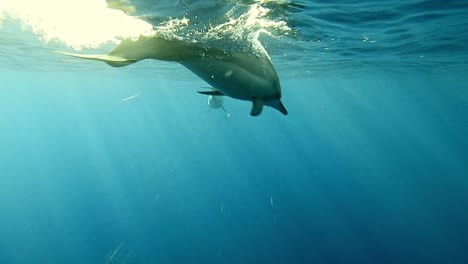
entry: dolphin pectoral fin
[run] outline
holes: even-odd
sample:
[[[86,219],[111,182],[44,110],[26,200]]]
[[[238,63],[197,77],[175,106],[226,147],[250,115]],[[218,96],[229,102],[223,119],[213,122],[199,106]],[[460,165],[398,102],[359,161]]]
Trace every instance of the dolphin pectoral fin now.
[[[92,60],[102,61],[114,67],[120,67],[128,65],[137,62],[136,60],[129,59],[117,56],[104,54],[84,54],[72,53],[60,51],[54,51],[57,53],[72,57],[85,59]]]
[[[250,115],[253,116],[257,116],[261,113],[263,108],[263,104],[264,104],[262,100],[258,99],[255,99],[251,102],[253,103]]]
[[[212,91],[198,91],[198,93],[206,95],[222,96],[225,95],[221,92],[216,90]]]

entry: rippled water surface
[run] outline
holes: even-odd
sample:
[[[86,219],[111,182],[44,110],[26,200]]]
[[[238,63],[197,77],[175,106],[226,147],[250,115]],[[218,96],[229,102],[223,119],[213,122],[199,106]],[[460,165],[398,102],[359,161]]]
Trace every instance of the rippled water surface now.
[[[124,11],[126,15],[146,21],[152,25],[156,33],[229,49],[239,50],[244,49],[261,32],[259,38],[273,58],[275,63],[285,77],[300,75],[316,74],[337,70],[351,71],[365,67],[387,70],[396,70],[409,69],[417,71],[456,71],[466,67],[468,34],[466,34],[468,7],[464,1],[333,1],[297,1],[291,2],[281,1],[140,1],[109,1],[107,6]],[[6,10],[3,15],[1,49],[7,55],[2,57],[2,65],[8,64],[12,67],[24,67],[23,62],[33,60],[26,66],[39,68],[56,63],[58,68],[68,67],[63,58],[50,53],[53,49],[64,49],[67,44],[79,49],[97,45],[100,52],[111,50],[114,45],[102,38],[101,43],[69,41],[62,32],[68,29],[57,28],[55,19],[48,23],[43,22],[40,16],[31,12],[15,12]],[[98,30],[90,25],[76,26],[77,21],[68,33],[77,35],[86,34],[79,30]],[[109,37],[110,42],[123,38],[116,29],[116,39]],[[131,22],[123,22],[121,27],[126,26]],[[35,39],[42,39],[48,41],[44,43]],[[37,34],[32,34],[29,30],[34,30]],[[56,9],[55,15],[62,10]]]

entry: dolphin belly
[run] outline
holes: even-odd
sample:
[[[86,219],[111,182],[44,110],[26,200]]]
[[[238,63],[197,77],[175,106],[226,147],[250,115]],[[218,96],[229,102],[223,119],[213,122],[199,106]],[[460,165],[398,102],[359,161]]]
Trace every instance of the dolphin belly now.
[[[246,69],[233,63],[220,60],[209,60],[203,59],[198,61],[180,62],[184,66],[212,86],[217,90],[230,97],[237,99],[250,101],[255,98],[261,99],[274,98],[279,98],[280,96],[279,82],[263,78],[253,74]]]

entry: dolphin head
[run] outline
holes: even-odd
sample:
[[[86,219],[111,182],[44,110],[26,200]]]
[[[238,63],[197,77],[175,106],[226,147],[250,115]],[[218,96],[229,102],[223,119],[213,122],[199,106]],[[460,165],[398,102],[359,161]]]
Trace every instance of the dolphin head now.
[[[219,53],[215,50],[207,49],[203,57],[196,60],[182,61],[181,63],[208,83],[218,91],[227,96],[237,99],[249,101],[253,102],[251,115],[256,116],[260,114],[264,105],[272,107],[284,114],[288,114],[280,100],[281,96],[281,88],[279,79],[271,61],[267,54],[244,53],[229,53],[227,52]]]
[[[279,99],[268,100],[264,102],[264,104],[277,110],[281,112],[282,114],[287,115],[288,115],[288,111],[287,110],[284,106],[280,99],[278,98]]]

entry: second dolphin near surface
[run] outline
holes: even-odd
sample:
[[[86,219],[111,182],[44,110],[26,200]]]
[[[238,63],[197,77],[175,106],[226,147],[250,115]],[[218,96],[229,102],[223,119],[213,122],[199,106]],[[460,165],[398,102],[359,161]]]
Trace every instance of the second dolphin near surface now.
[[[62,54],[78,58],[103,61],[112,66],[117,67],[125,66],[146,59],[152,59],[170,61],[175,61],[183,65],[216,89],[211,93],[219,95],[225,95],[236,99],[252,101],[251,115],[256,116],[260,114],[264,105],[275,108],[286,116],[288,112],[281,101],[281,88],[277,74],[267,53],[263,48],[256,52],[232,52],[210,47],[204,47],[196,43],[189,43],[174,39],[167,39],[156,36],[148,37],[142,36],[135,40],[127,39],[123,41],[113,50],[109,54],[91,55],[56,51]],[[208,92],[203,94],[212,95]]]

